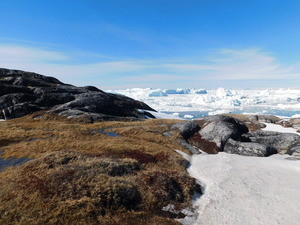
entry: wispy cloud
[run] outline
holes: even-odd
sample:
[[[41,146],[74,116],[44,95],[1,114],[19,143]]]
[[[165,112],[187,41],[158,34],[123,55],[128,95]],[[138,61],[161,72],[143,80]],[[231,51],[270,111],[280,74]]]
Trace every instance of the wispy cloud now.
[[[147,66],[145,62],[125,60],[127,61],[118,60],[101,62],[93,63],[73,63],[77,61],[74,57],[69,55],[69,54],[53,51],[36,48],[21,46],[15,46],[0,45],[0,67],[31,71],[48,75],[55,76],[67,82],[81,81],[84,85],[86,81],[98,80],[115,75],[122,75],[123,73],[127,73],[135,71],[140,71]],[[92,54],[82,54],[91,56]],[[95,57],[99,58],[97,54]]]
[[[59,48],[66,47],[66,46],[61,44],[55,43],[44,42],[28,40],[23,39],[13,38],[5,37],[1,36],[0,38],[0,42],[9,44],[12,43],[22,45],[40,46],[55,47]]]
[[[6,62],[19,63],[38,62],[57,61],[63,61],[70,60],[70,57],[62,53],[36,48],[29,47],[4,45],[0,45],[0,62],[2,63]]]
[[[164,87],[172,84],[179,88],[183,84],[193,87],[202,81],[214,83],[215,81],[246,80],[299,79],[300,75],[300,69],[299,65],[284,65],[278,62],[275,56],[256,48],[242,49],[221,49],[203,58],[203,62],[187,64],[181,63],[179,59],[157,59],[153,60],[123,59],[106,58],[105,61],[97,61],[94,63],[87,63],[93,61],[86,60],[82,63],[78,63],[78,55],[39,48],[35,48],[26,46],[4,45],[0,45],[0,67],[25,70],[39,73],[56,77],[64,82],[72,83],[78,85],[96,85],[101,84],[102,87],[116,88],[128,86],[149,86],[148,84],[158,87]],[[93,54],[83,53],[92,56]]]
[[[222,49],[207,57],[205,65],[200,62],[199,64],[165,64],[164,67],[170,70],[184,72],[194,75],[197,75],[203,79],[234,80],[257,79],[287,79],[298,78],[300,74],[300,68],[296,65],[281,65],[274,56],[257,48],[251,48],[249,49],[243,49],[239,50],[233,49]]]

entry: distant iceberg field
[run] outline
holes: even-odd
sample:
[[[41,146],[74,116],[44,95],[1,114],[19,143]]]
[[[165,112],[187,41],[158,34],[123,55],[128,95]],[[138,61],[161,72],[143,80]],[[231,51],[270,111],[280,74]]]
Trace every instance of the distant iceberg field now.
[[[107,92],[122,94],[144,102],[153,108],[161,112],[189,119],[196,118],[202,116],[223,113],[256,114],[267,114],[276,115],[280,117],[300,117],[300,89],[259,89],[255,90],[235,89],[230,89],[220,88],[212,90],[190,88],[188,89],[173,89],[131,88],[132,89],[120,90],[108,90]]]

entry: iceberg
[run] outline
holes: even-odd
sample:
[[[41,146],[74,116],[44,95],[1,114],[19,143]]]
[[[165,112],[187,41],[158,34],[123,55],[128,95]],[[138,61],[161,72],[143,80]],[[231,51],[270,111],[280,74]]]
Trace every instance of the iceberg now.
[[[177,89],[166,89],[164,92],[167,94],[190,94],[191,92],[191,90],[189,89],[183,89],[179,88]]]
[[[168,94],[160,90],[155,90],[157,91],[154,91],[147,95],[150,97],[155,97],[168,96]]]
[[[199,90],[195,90],[195,94],[207,94],[207,91],[204,89],[197,89]]]

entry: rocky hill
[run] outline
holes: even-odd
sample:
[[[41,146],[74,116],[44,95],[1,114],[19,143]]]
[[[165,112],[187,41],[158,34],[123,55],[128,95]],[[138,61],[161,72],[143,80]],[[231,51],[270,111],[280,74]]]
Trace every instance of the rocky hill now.
[[[121,95],[106,93],[93,86],[77,87],[63,83],[55,78],[34,73],[17,70],[0,69],[0,119],[18,118],[37,111],[44,110],[48,112],[53,112],[71,118],[83,118],[91,120],[89,121],[126,119],[131,120],[144,118],[153,116],[143,110],[156,111],[142,102]]]

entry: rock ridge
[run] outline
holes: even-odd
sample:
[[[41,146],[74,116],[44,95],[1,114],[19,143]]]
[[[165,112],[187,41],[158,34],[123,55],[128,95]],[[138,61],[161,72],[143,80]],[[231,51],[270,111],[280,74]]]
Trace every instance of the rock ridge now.
[[[35,73],[18,70],[13,70],[0,68],[0,119],[8,119],[21,117],[34,112],[42,110],[49,112],[56,113],[71,118],[89,118],[90,121],[107,120],[119,120],[126,119],[133,120],[154,117],[149,113],[142,110],[152,111],[156,111],[144,103],[122,95],[107,93],[93,86],[78,87],[64,83],[53,77],[46,76]]]

